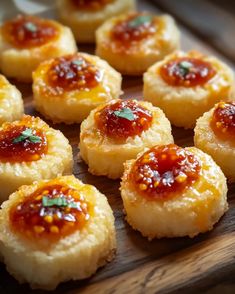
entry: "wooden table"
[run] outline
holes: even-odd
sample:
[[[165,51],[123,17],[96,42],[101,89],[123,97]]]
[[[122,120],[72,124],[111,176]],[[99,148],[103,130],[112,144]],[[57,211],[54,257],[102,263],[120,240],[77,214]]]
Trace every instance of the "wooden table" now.
[[[165,239],[149,242],[138,233],[131,229],[124,220],[122,203],[119,191],[119,181],[111,181],[104,177],[97,177],[90,175],[87,171],[87,167],[81,160],[77,161],[79,126],[72,126],[57,125],[52,127],[62,130],[69,139],[73,147],[75,161],[74,174],[86,183],[93,184],[103,193],[107,196],[115,215],[118,244],[118,249],[116,259],[100,270],[90,279],[80,282],[70,282],[60,285],[54,293],[62,294],[93,293],[115,293],[119,294],[126,293],[211,293],[235,293],[235,189],[235,185],[229,185],[229,210],[212,232],[200,235],[193,239],[187,238]],[[139,8],[158,13],[165,11],[171,13],[178,21],[182,35],[182,48],[186,50],[197,49],[207,53],[216,55],[225,61],[233,67],[235,59],[235,46],[233,36],[235,25],[233,18],[228,11],[224,11],[210,2],[200,0],[196,1],[190,0],[157,0],[153,1],[139,1]],[[20,286],[6,271],[4,265],[0,263],[0,294],[25,293],[46,293],[43,291],[30,291],[26,285]],[[142,98],[142,78],[124,78],[123,86],[124,92],[123,98]],[[188,131],[178,128],[173,128],[173,133],[176,143],[182,146],[188,146],[192,144],[193,131]],[[33,108],[30,85],[17,84],[24,97],[26,113],[36,114]],[[94,48],[79,45],[81,51],[93,52]],[[1,0],[0,11],[7,1]]]

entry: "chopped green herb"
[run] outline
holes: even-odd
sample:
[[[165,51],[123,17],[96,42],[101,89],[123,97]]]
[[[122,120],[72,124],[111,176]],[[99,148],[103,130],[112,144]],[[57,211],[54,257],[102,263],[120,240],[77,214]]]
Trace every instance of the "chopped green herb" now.
[[[41,137],[34,135],[33,136],[33,132],[32,129],[28,128],[27,128],[23,131],[22,131],[20,135],[13,140],[13,142],[14,144],[25,141],[26,140],[28,140],[33,143],[40,143],[42,139],[41,138]]]
[[[179,63],[178,66],[180,70],[180,73],[184,76],[185,76],[189,73],[192,66],[192,63],[191,63],[187,61],[183,61]]]
[[[32,32],[36,32],[37,30],[37,26],[31,22],[28,22],[24,24],[24,26],[28,31]]]
[[[66,198],[64,197],[54,198],[50,198],[47,196],[43,196],[42,201],[43,208],[44,207],[50,207],[54,206],[61,207],[66,207],[77,208],[77,203],[75,202],[68,202]]]
[[[144,24],[149,23],[152,21],[153,17],[154,16],[148,15],[141,15],[139,16],[138,16],[132,20],[128,22],[128,26],[132,28],[134,28]]]
[[[118,111],[114,111],[114,113],[117,117],[124,118],[130,121],[133,121],[135,118],[133,113],[131,109],[129,108],[123,108],[122,110]]]
[[[83,64],[83,60],[73,60],[72,62],[74,65],[81,66]]]

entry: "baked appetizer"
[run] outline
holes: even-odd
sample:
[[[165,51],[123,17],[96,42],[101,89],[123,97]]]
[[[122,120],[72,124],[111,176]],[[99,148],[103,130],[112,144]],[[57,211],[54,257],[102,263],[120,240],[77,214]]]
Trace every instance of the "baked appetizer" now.
[[[5,22],[0,28],[0,69],[5,76],[15,78],[20,81],[29,82],[32,80],[32,71],[44,60],[53,57],[59,56],[76,52],[77,50],[75,41],[70,29],[54,21],[44,19],[34,16],[27,15],[25,16],[20,15],[15,18]]]
[[[30,184],[36,180],[53,178],[60,175],[71,173],[73,160],[72,157],[72,150],[68,141],[61,132],[50,128],[42,119],[24,115],[21,120],[10,123],[8,122],[4,123],[0,129],[0,202],[6,200],[12,192],[13,192],[20,186],[24,184]]]
[[[59,16],[62,22],[71,28],[77,41],[80,42],[91,43],[95,42],[95,32],[98,27],[106,20],[113,16],[128,12],[128,11],[135,10],[135,0],[91,0],[87,1],[81,0],[57,0]]]
[[[230,182],[235,182],[235,102],[233,101],[228,102],[220,101],[214,108],[207,112],[203,114],[203,116],[198,119],[196,124],[195,131],[194,141],[196,146],[207,153],[210,154],[217,163],[219,165]]]
[[[77,53],[72,55],[68,55],[48,60],[41,64],[39,66],[33,74],[33,86],[34,100],[36,109],[46,117],[56,123],[63,122],[68,124],[73,123],[79,123],[87,117],[91,110],[101,104],[113,99],[118,98],[121,92],[121,75],[109,66],[108,63],[102,60],[98,57],[83,53]]]
[[[97,269],[112,259],[115,252],[116,242],[113,213],[105,196],[92,186],[84,184],[73,176],[64,176],[48,181],[40,181],[28,186],[21,186],[18,191],[12,194],[9,199],[3,203],[0,213],[0,250],[8,271],[21,283],[28,282],[32,288],[40,288],[50,290],[54,289],[60,282],[87,278],[93,274]]]
[[[9,83],[9,81],[2,75],[0,75],[0,125],[4,122],[9,121],[13,121],[21,118],[23,114],[24,110],[23,102],[22,97],[20,92],[16,87]]]
[[[223,173],[210,156],[195,147],[182,148],[173,144],[168,145],[156,146],[139,155],[136,160],[130,160],[125,163],[125,170],[121,185],[121,194],[127,216],[126,218],[129,224],[135,229],[141,232],[141,234],[149,239],[167,237],[179,237],[186,236],[193,237],[200,233],[208,231],[212,229],[214,224],[218,221],[228,208],[227,199],[227,189],[226,180]]]
[[[165,113],[171,123],[178,127],[191,128],[195,126],[196,121],[204,112],[209,110],[216,103],[221,100],[227,100],[234,89],[234,78],[233,71],[226,65],[214,57],[209,56],[205,56],[196,51],[191,51],[187,53],[181,52],[177,52],[167,57],[163,61],[155,63],[144,75],[144,99],[151,102],[161,108]]]
[[[129,159],[135,158],[139,152],[143,151],[147,147],[151,147],[157,144],[166,144],[174,142],[171,133],[171,126],[161,109],[154,107],[149,103],[141,101],[131,100],[114,100],[93,110],[86,120],[81,124],[80,141],[80,155],[89,167],[89,172],[95,175],[104,175],[113,179],[120,178],[123,173],[123,163]]]
[[[107,61],[111,65],[122,73],[130,75],[140,75],[148,69],[148,67],[157,61],[162,59],[179,47],[179,32],[175,25],[173,18],[167,15],[159,16],[155,16],[148,13],[130,13],[108,19],[96,32],[96,41],[97,45],[96,50],[96,54]]]

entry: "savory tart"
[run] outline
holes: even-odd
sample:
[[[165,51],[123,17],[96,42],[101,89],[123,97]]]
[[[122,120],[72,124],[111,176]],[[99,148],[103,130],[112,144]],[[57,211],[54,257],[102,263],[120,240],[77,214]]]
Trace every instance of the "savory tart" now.
[[[162,59],[167,55],[179,48],[179,32],[172,17],[167,15],[159,16],[152,15],[148,13],[129,13],[114,17],[106,21],[96,32],[96,54],[107,61],[111,65],[122,73],[129,75],[140,75],[148,69],[148,67],[157,61]]]
[[[104,105],[103,105],[92,111],[86,120],[81,124],[80,141],[79,147],[80,149],[80,155],[87,164],[91,173],[95,175],[104,175],[113,179],[120,178],[123,173],[123,163],[129,159],[135,158],[139,152],[143,151],[147,147],[151,147],[157,144],[166,144],[174,142],[171,132],[171,126],[161,109],[154,107],[149,103],[141,101],[131,100],[114,100]]]
[[[221,168],[226,176],[230,182],[235,182],[235,101],[228,101],[226,102],[222,101],[217,104],[209,111],[203,114],[203,116],[198,119],[196,125],[195,130],[194,142],[196,146],[205,152],[211,155],[213,158]]]
[[[91,110],[101,104],[113,99],[118,98],[121,92],[121,75],[108,65],[108,63],[95,56],[83,53],[77,53],[72,55],[68,55],[48,60],[40,64],[33,74],[33,86],[34,100],[36,109],[46,117],[55,123],[62,122],[69,124],[72,123],[79,123],[87,117]]]
[[[155,146],[139,155],[136,160],[130,160],[125,163],[125,170],[121,185],[121,194],[125,209],[127,222],[136,230],[140,231],[142,235],[150,239],[168,237],[179,237],[186,236],[193,237],[200,233],[208,231],[212,229],[214,224],[218,221],[228,208],[227,199],[227,189],[226,180],[223,173],[210,156],[195,147],[182,148],[173,144],[168,145]]]
[[[221,100],[227,100],[230,96],[234,89],[234,75],[232,70],[225,64],[216,58],[211,56],[206,56],[196,51],[178,52],[168,56],[164,60],[153,65],[144,75],[144,99],[151,102],[161,108],[165,113],[171,123],[179,127],[194,128],[196,121],[204,112],[208,110]]]
[[[24,184],[30,184],[36,180],[49,179],[64,174],[70,174],[72,170],[73,159],[72,156],[72,149],[68,141],[60,131],[52,129],[43,121],[39,118],[32,117],[25,114],[21,120],[12,122],[5,122],[0,128],[0,187],[0,203],[8,198],[8,196],[20,186]]]
[[[73,176],[65,176],[47,181],[40,181],[28,186],[22,186],[3,203],[0,213],[0,250],[8,271],[21,283],[28,282],[32,288],[40,288],[50,290],[54,289],[60,282],[87,278],[93,274],[99,267],[104,265],[113,258],[116,246],[114,219],[112,211],[105,196],[92,186],[84,184]]]
[[[103,22],[111,17],[134,10],[135,10],[135,0],[91,0],[87,1],[81,0],[57,0],[58,11],[60,19],[63,23],[71,28],[75,37],[78,42],[85,43],[91,43],[95,42],[95,31]]]
[[[22,97],[20,92],[16,87],[9,83],[9,81],[2,75],[0,75],[0,124],[1,126],[3,122],[9,121],[13,121],[21,118],[23,114],[24,110],[23,102]]]
[[[35,16],[26,15],[24,16],[20,15],[13,19],[7,21],[1,25],[0,30],[0,69],[5,76],[15,78],[20,81],[29,82],[32,80],[32,72],[42,61],[49,58],[73,53],[77,51],[75,40],[70,29],[60,24],[55,21],[43,19]]]

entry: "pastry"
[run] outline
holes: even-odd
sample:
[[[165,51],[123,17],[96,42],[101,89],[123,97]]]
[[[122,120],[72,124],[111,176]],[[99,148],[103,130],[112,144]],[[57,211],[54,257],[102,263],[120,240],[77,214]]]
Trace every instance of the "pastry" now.
[[[84,184],[73,176],[66,176],[47,181],[40,181],[28,186],[22,186],[3,203],[0,213],[0,250],[8,271],[21,283],[28,282],[32,288],[39,288],[49,290],[55,289],[58,284],[65,281],[83,279],[92,275],[99,267],[104,265],[113,258],[116,246],[114,219],[112,211],[105,196],[92,186]]]
[[[0,28],[0,69],[4,75],[11,78],[15,78],[20,81],[27,82],[31,82],[33,70],[44,60],[50,58],[67,54],[75,53],[77,50],[75,41],[70,29],[62,25],[55,21],[28,15],[24,16],[20,15],[3,23]]]
[[[79,123],[87,117],[91,110],[101,104],[113,99],[118,98],[121,92],[121,75],[109,66],[106,62],[95,56],[83,53],[78,53],[48,60],[38,66],[33,75],[33,86],[34,100],[36,109],[46,117],[55,123],[62,122],[69,124],[74,123]]]
[[[0,125],[4,122],[9,121],[13,121],[21,118],[23,114],[24,110],[23,102],[22,97],[20,92],[16,87],[9,83],[9,81],[2,75],[0,75]]]
[[[58,12],[60,19],[63,23],[71,28],[75,37],[78,42],[85,43],[95,43],[95,31],[103,22],[111,17],[133,10],[135,10],[135,0],[91,0],[87,1],[79,0],[57,0]]]
[[[86,120],[81,124],[80,141],[79,147],[80,149],[80,155],[84,161],[88,164],[89,172],[95,175],[104,175],[110,178],[115,179],[121,177],[123,173],[123,164],[126,160],[131,159],[136,157],[138,153],[142,151],[146,148],[158,144],[166,144],[174,142],[171,132],[171,127],[163,112],[158,108],[153,106],[149,103],[141,101],[131,100],[114,100],[92,111]]]
[[[130,160],[125,163],[125,169],[123,178],[121,184],[121,194],[126,214],[127,222],[136,230],[140,231],[142,235],[150,239],[168,237],[181,237],[186,236],[193,237],[200,233],[211,230],[228,208],[227,199],[227,189],[226,180],[223,173],[210,156],[195,147],[182,148],[173,144],[168,145],[155,146],[141,154],[139,154],[136,160]]]
[[[20,120],[9,123],[9,122],[4,123],[0,128],[0,203],[8,198],[10,194],[24,184],[30,184],[36,180],[53,178],[63,174],[70,174],[72,171],[72,165],[73,161],[72,154],[72,149],[68,141],[60,131],[52,129],[43,121],[39,118],[26,115]]]
[[[96,54],[102,58],[108,61],[108,63],[123,74],[132,75],[140,75],[147,70],[149,66],[162,59],[167,55],[179,48],[179,32],[172,17],[167,15],[159,16],[152,15],[146,12],[144,13],[129,13],[114,17],[106,21],[96,32]]]
[[[231,183],[235,181],[235,101],[228,101],[226,102],[222,101],[217,104],[209,111],[203,114],[203,116],[198,119],[194,132],[195,130],[194,142],[196,146],[205,152],[211,155],[223,171],[225,175]]]
[[[144,76],[144,99],[151,102],[161,108],[165,113],[171,123],[178,127],[191,128],[195,126],[196,121],[204,112],[208,110],[221,100],[227,100],[234,90],[234,75],[232,70],[225,64],[216,58],[211,56],[207,56],[195,51],[191,51],[187,53],[183,52],[178,52],[168,56],[162,61],[158,62],[148,69]]]

